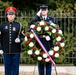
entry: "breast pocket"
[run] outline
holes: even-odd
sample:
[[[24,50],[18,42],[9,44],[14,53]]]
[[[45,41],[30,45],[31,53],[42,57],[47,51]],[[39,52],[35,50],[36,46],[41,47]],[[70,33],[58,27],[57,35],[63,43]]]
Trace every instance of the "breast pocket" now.
[[[9,32],[9,30],[7,29],[3,29],[3,33],[5,34]]]

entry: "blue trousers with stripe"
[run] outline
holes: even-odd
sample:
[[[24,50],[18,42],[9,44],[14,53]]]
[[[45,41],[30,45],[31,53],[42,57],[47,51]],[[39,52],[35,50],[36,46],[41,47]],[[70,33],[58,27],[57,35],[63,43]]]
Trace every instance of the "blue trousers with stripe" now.
[[[19,67],[20,57],[20,53],[18,54],[4,54],[4,61],[5,71],[5,75],[19,75]]]
[[[38,63],[38,65],[39,75],[51,75],[52,68],[52,64],[51,63],[41,64],[43,63]],[[45,71],[44,68],[45,66],[46,72],[43,71]],[[45,73],[47,74],[44,74]]]

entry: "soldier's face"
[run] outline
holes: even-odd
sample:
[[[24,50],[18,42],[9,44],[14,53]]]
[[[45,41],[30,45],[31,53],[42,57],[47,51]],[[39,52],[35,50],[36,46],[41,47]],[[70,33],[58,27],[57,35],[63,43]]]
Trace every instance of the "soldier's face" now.
[[[13,22],[15,18],[15,14],[9,14],[8,13],[7,18],[9,22]]]
[[[46,16],[48,12],[48,10],[42,10],[41,13],[42,16]]]

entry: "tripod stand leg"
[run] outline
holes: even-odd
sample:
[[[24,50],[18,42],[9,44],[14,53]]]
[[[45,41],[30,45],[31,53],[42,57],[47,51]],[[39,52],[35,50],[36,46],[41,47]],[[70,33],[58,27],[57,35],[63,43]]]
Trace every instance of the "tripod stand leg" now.
[[[55,69],[56,75],[58,75],[56,68],[55,66]]]
[[[34,67],[33,75],[35,74],[36,64]]]

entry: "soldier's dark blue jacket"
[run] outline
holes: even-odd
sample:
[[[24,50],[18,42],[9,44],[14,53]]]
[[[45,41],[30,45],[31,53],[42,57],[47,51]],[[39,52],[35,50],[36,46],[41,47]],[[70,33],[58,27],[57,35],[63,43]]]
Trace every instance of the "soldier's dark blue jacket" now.
[[[48,41],[43,37],[42,38],[43,35],[47,36],[48,35],[49,36],[48,34],[42,34],[40,35],[39,36],[39,37],[42,43],[45,47],[47,50],[47,51],[51,49],[50,48],[54,46],[53,43],[53,39],[50,37],[51,39],[52,40]],[[40,17],[36,15],[36,16],[29,24],[29,26],[35,23],[35,22],[43,20],[42,16],[40,16]],[[47,16],[46,20],[44,21],[50,22],[51,21],[55,23],[56,23],[56,22],[55,18],[54,18]],[[37,42],[37,47],[40,48],[40,47]]]
[[[22,30],[22,25],[21,27],[20,23],[16,22],[11,22],[13,23],[5,22],[7,23],[2,23],[4,24],[0,25],[0,36],[1,34],[0,39],[1,49],[5,52],[3,53],[11,54],[16,53],[20,53],[21,51],[21,42],[20,43],[16,43],[15,40],[18,36],[18,33],[21,40],[22,42],[22,40],[24,37],[22,33],[21,34]],[[20,33],[19,34],[19,32],[20,32]]]

